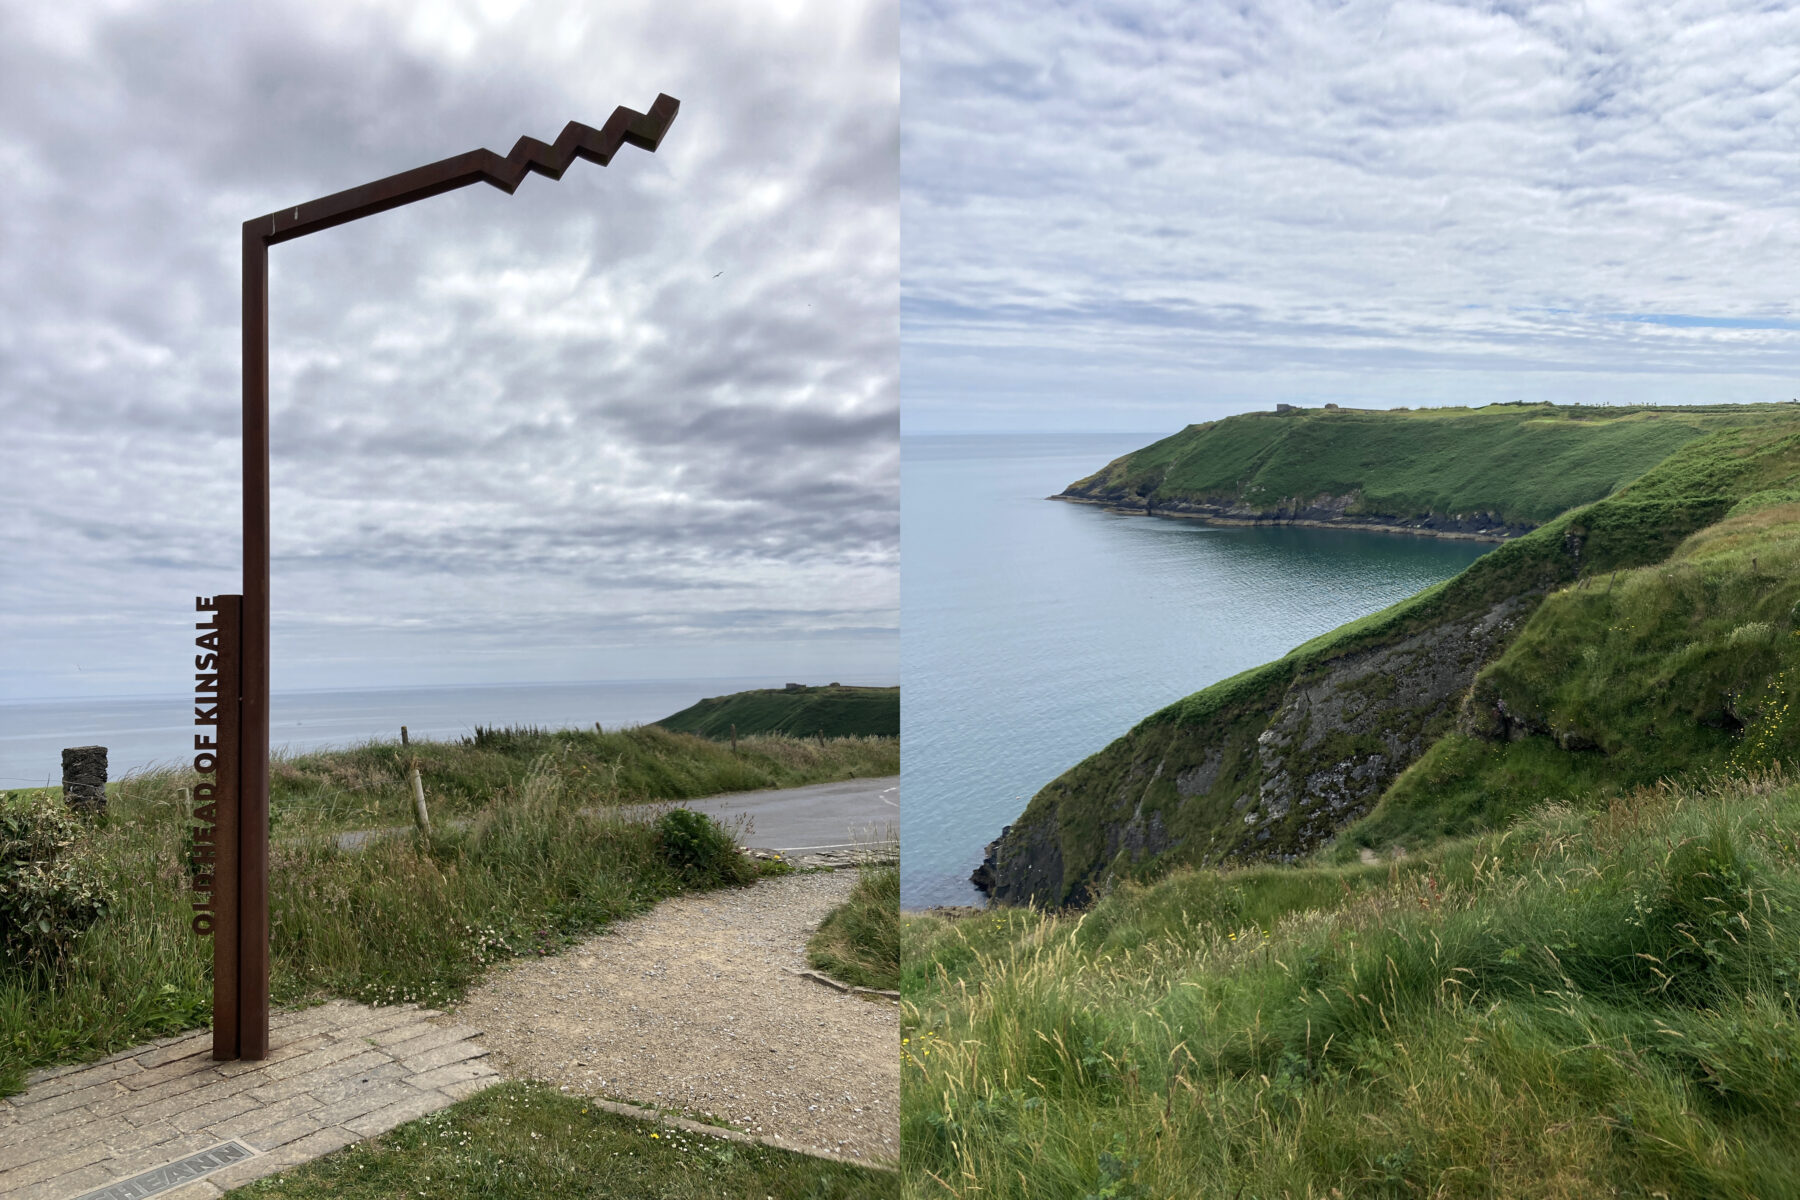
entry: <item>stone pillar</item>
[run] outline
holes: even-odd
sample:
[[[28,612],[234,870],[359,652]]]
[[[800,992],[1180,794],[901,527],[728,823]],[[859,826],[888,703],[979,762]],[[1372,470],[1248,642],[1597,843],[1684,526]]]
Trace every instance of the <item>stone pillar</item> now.
[[[64,801],[70,809],[79,813],[96,815],[104,813],[106,808],[107,748],[103,746],[83,746],[63,749],[62,753]]]

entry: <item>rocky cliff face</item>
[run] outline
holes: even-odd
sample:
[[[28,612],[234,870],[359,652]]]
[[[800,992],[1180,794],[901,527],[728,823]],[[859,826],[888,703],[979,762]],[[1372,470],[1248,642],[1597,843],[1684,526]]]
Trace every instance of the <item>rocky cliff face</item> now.
[[[1453,724],[1479,669],[1498,654],[1540,597],[1535,593],[1507,598],[1472,618],[1448,619],[1395,641],[1291,670],[1245,710],[1195,727],[1172,722],[1142,726],[1044,792],[992,845],[972,880],[997,900],[1012,903],[1080,903],[1108,877],[1154,874],[1166,855],[1188,862],[1289,861],[1313,850],[1371,809],[1393,780]]]

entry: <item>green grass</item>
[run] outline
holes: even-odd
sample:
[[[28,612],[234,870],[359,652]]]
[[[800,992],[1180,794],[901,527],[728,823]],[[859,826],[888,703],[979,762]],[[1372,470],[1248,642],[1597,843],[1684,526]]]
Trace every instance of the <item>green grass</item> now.
[[[1149,887],[1124,885],[1083,914],[1003,909],[963,919],[920,917],[904,922],[902,1127],[904,1194],[911,1197],[1565,1197],[1778,1198],[1800,1191],[1800,787],[1766,772],[1702,789],[1662,786],[1579,807],[1544,807],[1505,832],[1454,841],[1390,864],[1177,872]]]
[[[1489,514],[1498,522],[1520,528],[1540,524],[1567,510],[1604,497],[1653,467],[1687,442],[1723,428],[1794,417],[1794,410],[1772,405],[1602,409],[1546,405],[1495,405],[1480,409],[1440,408],[1390,412],[1305,410],[1286,414],[1250,413],[1194,426],[1128,455],[1069,487],[1069,493],[1107,499],[1151,498],[1158,506],[1186,502],[1234,505],[1270,512],[1322,496],[1355,496],[1348,514],[1373,519]]]
[[[271,817],[276,832],[356,829],[411,824],[413,817],[407,770],[415,759],[419,765],[433,819],[468,817],[496,797],[514,793],[533,766],[542,760],[572,800],[594,806],[692,798],[718,794],[898,774],[898,737],[849,736],[826,739],[770,734],[739,738],[737,750],[703,737],[651,725],[617,730],[485,730],[456,742],[416,741],[403,748],[397,741],[371,741],[349,749],[276,757],[271,766]]]
[[[860,986],[890,990],[898,990],[900,963],[899,902],[899,871],[897,865],[864,868],[847,902],[830,912],[807,945],[810,965],[838,980]]]
[[[537,1084],[504,1084],[374,1139],[235,1190],[229,1195],[264,1200],[390,1200],[395,1197],[482,1198],[509,1200],[652,1197],[662,1200],[857,1200],[899,1196],[899,1181],[893,1172],[840,1163],[776,1149],[724,1141],[611,1114]]]
[[[729,738],[734,725],[740,738],[759,733],[776,733],[799,737],[899,737],[900,725],[900,700],[898,687],[833,686],[756,690],[705,699],[656,723],[661,727],[718,739]]]
[[[548,756],[498,790],[459,827],[438,821],[428,842],[414,834],[374,840],[358,851],[340,850],[331,836],[275,836],[271,845],[272,995],[287,1006],[333,995],[376,1004],[410,1001],[439,1006],[455,1000],[495,960],[542,953],[707,881],[669,861],[654,823],[612,809],[586,810],[592,794],[570,785],[568,765]],[[117,903],[107,917],[80,935],[60,976],[0,969],[0,1092],[16,1091],[30,1068],[93,1058],[163,1035],[205,1025],[210,1018],[210,943],[193,935],[182,844],[188,817],[178,790],[192,775],[164,770],[125,779],[111,792],[109,817],[96,825],[81,853],[96,856]],[[310,756],[323,769],[329,756]]]
[[[1691,536],[1663,562],[1560,589],[1547,598],[1501,658],[1480,674],[1470,701],[1471,730],[1445,737],[1393,784],[1376,811],[1346,832],[1344,847],[1423,843],[1437,837],[1497,825],[1531,805],[1588,793],[1617,794],[1664,777],[1711,770],[1765,766],[1800,758],[1800,714],[1791,710],[1800,675],[1800,502],[1754,505]],[[1502,705],[1513,727],[1505,730],[1492,715]]]

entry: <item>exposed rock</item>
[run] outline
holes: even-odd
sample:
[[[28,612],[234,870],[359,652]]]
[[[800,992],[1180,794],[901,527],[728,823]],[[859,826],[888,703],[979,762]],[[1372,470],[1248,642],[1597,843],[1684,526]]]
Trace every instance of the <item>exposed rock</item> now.
[[[1492,512],[1388,514],[1360,511],[1360,493],[1285,498],[1272,505],[1253,505],[1239,501],[1215,502],[1157,495],[1143,491],[1073,486],[1050,499],[1101,505],[1118,511],[1203,520],[1226,525],[1296,525],[1329,526],[1498,541],[1507,540],[1531,531],[1536,525],[1526,522],[1507,522]]]
[[[1052,897],[1073,899],[1065,896],[1062,846],[1055,828],[1036,824],[1026,827],[1016,824],[1007,827],[995,842],[990,844],[983,864],[988,870],[989,885],[983,890],[996,901],[1019,903]],[[972,878],[978,888],[983,885]]]
[[[1458,699],[1467,691],[1479,667],[1495,654],[1524,606],[1520,599],[1497,606],[1471,624],[1445,623],[1386,647],[1336,660],[1319,676],[1294,682],[1257,741],[1257,755],[1263,770],[1258,802],[1265,825],[1277,822],[1296,809],[1329,812],[1332,832],[1368,811],[1393,779],[1435,740]]]
[[[1178,794],[1187,798],[1210,791],[1216,781],[1223,762],[1223,755],[1217,752],[1208,755],[1199,765],[1178,773],[1176,777],[1176,786]]]
[[[73,811],[86,814],[103,814],[107,804],[106,789],[108,770],[108,749],[104,746],[67,747],[62,751],[63,793],[65,804]]]
[[[1002,829],[1001,838],[987,844],[982,861],[970,875],[969,881],[974,887],[985,895],[992,893],[996,881],[995,870],[997,851],[1001,841],[1013,827],[1009,825]]]
[[[1136,737],[1130,759],[1106,775],[1079,783],[1088,813],[1103,788],[1099,824],[1064,831],[1058,805],[1037,805],[990,845],[972,880],[998,902],[1076,903],[1119,872],[1133,873],[1195,837],[1206,861],[1291,860],[1314,849],[1371,809],[1393,780],[1453,724],[1478,670],[1500,652],[1537,597],[1510,597],[1474,619],[1447,620],[1386,645],[1344,655],[1294,675],[1261,714],[1214,727],[1162,728]],[[1490,729],[1508,737],[1515,723],[1496,698],[1490,706],[1462,706],[1465,722],[1484,716]],[[1064,869],[1068,856],[1076,855],[1072,877]]]

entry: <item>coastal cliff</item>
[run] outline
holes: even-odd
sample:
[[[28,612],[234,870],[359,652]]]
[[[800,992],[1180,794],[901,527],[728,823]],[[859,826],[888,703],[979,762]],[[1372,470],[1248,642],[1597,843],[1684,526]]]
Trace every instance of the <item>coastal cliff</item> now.
[[[1770,569],[1788,558],[1800,505],[1783,499],[1800,478],[1800,423],[1786,406],[1706,410],[1644,433],[1645,413],[1622,419],[1641,446],[1680,435],[1677,449],[1609,494],[1549,516],[1521,493],[1485,506],[1507,540],[1454,578],[1163,709],[1044,787],[993,844],[973,879],[998,902],[1079,905],[1120,879],[1150,879],[1178,865],[1297,860],[1336,842],[1340,852],[1479,828],[1550,796],[1612,776],[1618,788],[1653,782],[1662,772],[1723,763],[1741,744],[1743,732],[1781,707],[1765,693],[1800,641],[1789,637],[1800,578]],[[1074,487],[1091,499],[1133,477],[1128,456]],[[1660,600],[1677,574],[1697,598],[1688,618]],[[1169,480],[1179,475],[1164,440],[1162,481],[1137,493],[1173,503]],[[1529,436],[1530,418],[1487,428],[1490,440]],[[1655,625],[1654,643],[1630,651],[1611,644]],[[1266,467],[1280,448],[1250,439],[1244,446]],[[1769,746],[1800,745],[1800,728],[1767,734]],[[1432,508],[1388,504],[1387,511],[1416,519]],[[1595,429],[1614,451],[1627,443],[1622,432]],[[1334,481],[1313,496],[1353,494]],[[1732,419],[1741,425],[1708,434],[1705,426]],[[1257,414],[1261,425],[1295,418]],[[1231,504],[1259,494],[1245,485]],[[1670,654],[1687,665],[1677,681]],[[1437,469],[1413,463],[1416,478]]]
[[[1606,409],[1542,404],[1372,412],[1331,407],[1242,414],[1188,428],[1118,459],[1052,498],[1170,517],[1194,517],[1226,524],[1284,523],[1378,529],[1502,540],[1521,535],[1564,512],[1609,495],[1697,437],[1742,421],[1743,407]]]

